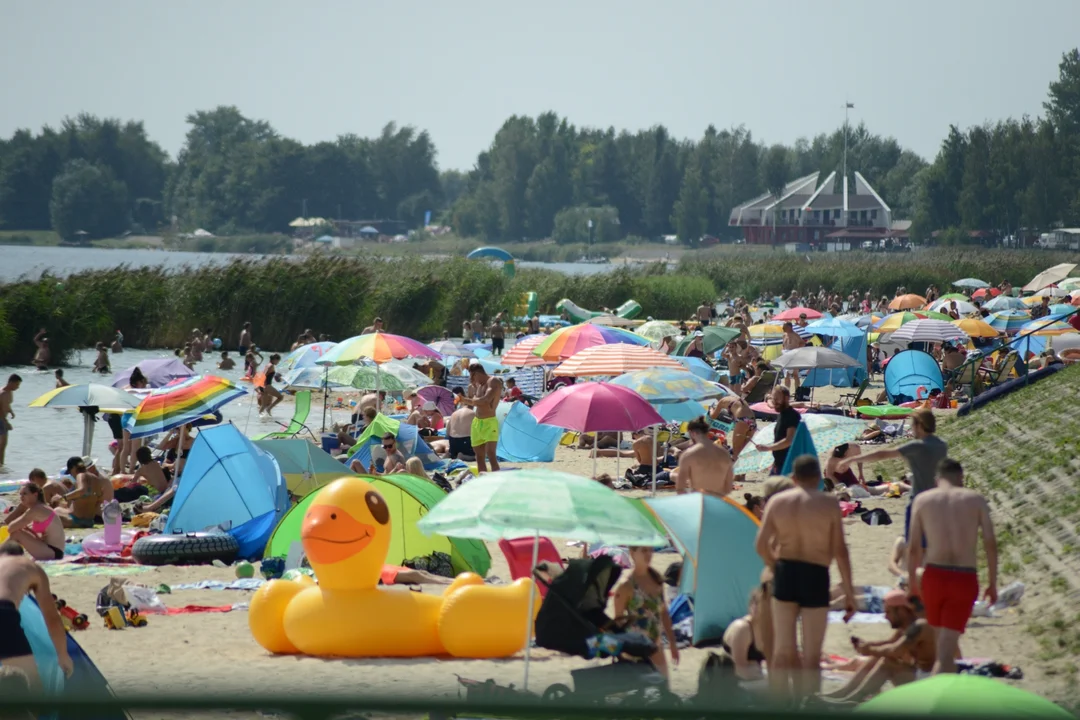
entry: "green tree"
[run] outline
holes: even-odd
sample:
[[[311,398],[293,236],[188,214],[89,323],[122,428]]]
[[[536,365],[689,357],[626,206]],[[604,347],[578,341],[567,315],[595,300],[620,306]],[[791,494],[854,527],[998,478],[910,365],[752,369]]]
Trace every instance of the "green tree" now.
[[[116,180],[109,168],[91,164],[83,160],[73,160],[67,164],[53,182],[50,212],[53,228],[63,239],[75,240],[79,231],[86,232],[89,239],[113,236],[123,232],[128,225],[127,208],[127,189],[123,182]]]
[[[591,236],[593,242],[598,243],[612,242],[620,238],[619,218],[616,209],[610,206],[596,207],[579,206],[561,210],[555,217],[553,235],[556,242],[560,244],[587,243],[590,239],[589,221],[592,221]]]
[[[681,242],[688,245],[696,246],[706,231],[708,225],[710,202],[702,175],[701,158],[695,153],[688,165],[681,187],[679,198],[675,204],[674,211],[671,221]]]

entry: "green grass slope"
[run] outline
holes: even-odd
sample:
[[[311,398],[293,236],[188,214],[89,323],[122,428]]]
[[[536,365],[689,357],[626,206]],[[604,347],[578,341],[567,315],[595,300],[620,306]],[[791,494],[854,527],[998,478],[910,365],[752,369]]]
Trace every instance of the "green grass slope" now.
[[[939,435],[949,443],[950,455],[964,464],[966,483],[984,493],[992,505],[999,542],[1000,572],[1003,581],[1021,580],[1027,587],[1020,609],[1027,628],[1036,638],[1046,674],[1057,675],[1070,686],[1077,684],[1080,661],[1080,364],[1004,397],[963,418],[956,417],[939,423]]]

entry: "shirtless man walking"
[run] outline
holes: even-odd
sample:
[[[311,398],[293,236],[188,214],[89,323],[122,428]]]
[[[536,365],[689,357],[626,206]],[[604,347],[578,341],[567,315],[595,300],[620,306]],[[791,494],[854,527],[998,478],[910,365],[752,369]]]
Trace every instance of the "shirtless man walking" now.
[[[783,331],[782,350],[786,352],[803,347],[804,345],[802,338],[794,331],[794,325],[790,322],[785,322],[782,327]],[[799,371],[794,370],[785,372],[784,385],[789,388],[793,382],[794,390],[798,390],[800,385]]]
[[[702,416],[688,423],[688,432],[694,444],[679,455],[679,465],[676,471],[672,472],[677,493],[698,492],[722,498],[730,494],[733,488],[733,462],[727,449],[713,443],[709,436],[709,425]]]
[[[9,416],[12,420],[15,416],[12,406],[13,400],[13,393],[21,387],[22,378],[16,374],[12,374],[4,387],[0,391],[0,467],[4,466],[9,434],[13,427],[8,421]]]
[[[935,629],[937,658],[933,668],[934,674],[956,672],[955,660],[959,642],[979,595],[979,586],[976,564],[978,538],[981,534],[986,557],[988,581],[985,597],[990,606],[997,602],[997,543],[988,505],[983,495],[963,487],[963,468],[957,461],[946,458],[939,463],[937,487],[920,493],[913,505],[911,524],[911,537],[926,537],[925,550],[919,542],[909,542],[909,586],[914,597],[921,597],[927,621]],[[922,568],[921,579],[917,571]]]
[[[475,389],[475,397],[459,396],[459,403],[476,408],[476,414],[471,425],[471,441],[477,461],[478,472],[482,473],[486,472],[485,459],[489,462],[492,471],[500,471],[496,452],[499,435],[499,428],[496,409],[503,393],[503,384],[499,378],[488,376],[482,365],[475,362],[469,366],[470,387]]]
[[[794,459],[792,477],[795,487],[772,496],[768,501],[756,542],[756,550],[773,573],[772,604],[774,643],[769,669],[772,689],[786,699],[793,695],[797,701],[820,692],[821,680],[820,660],[827,624],[830,601],[829,568],[834,559],[840,572],[842,589],[846,598],[845,623],[855,612],[850,560],[841,522],[842,516],[834,496],[820,491],[821,471],[817,456],[805,455]],[[802,645],[800,654],[796,634],[800,617],[802,621]]]
[[[48,578],[40,566],[25,554],[24,549],[17,543],[10,541],[0,544],[0,664],[21,670],[27,677],[32,691],[40,690],[41,684],[36,661],[28,639],[22,627],[19,606],[28,593],[33,592],[56,650],[58,662],[66,676],[70,676],[73,670],[73,663],[67,651],[66,635],[63,624],[53,599]]]

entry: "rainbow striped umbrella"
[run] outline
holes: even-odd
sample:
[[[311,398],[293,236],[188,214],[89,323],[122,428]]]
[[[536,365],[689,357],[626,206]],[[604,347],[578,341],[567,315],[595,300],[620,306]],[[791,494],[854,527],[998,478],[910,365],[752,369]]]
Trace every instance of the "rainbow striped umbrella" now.
[[[442,355],[423,343],[403,336],[380,332],[352,337],[342,341],[316,361],[316,365],[349,365],[365,359],[378,363],[384,363],[395,359],[418,358],[427,358],[442,359]]]
[[[871,328],[881,333],[887,333],[894,332],[903,325],[914,320],[931,319],[947,321],[951,321],[952,318],[942,313],[931,311],[904,311],[891,314],[872,324]]]
[[[1050,318],[1043,318],[1030,321],[1020,327],[1019,334],[1029,334],[1039,336],[1056,336],[1066,334],[1076,333],[1078,331],[1068,323]]]
[[[247,390],[226,379],[211,375],[190,378],[153,390],[132,412],[126,423],[126,427],[131,433],[132,438],[139,438],[164,432],[199,419],[214,412],[227,403],[246,394]]]
[[[616,343],[644,346],[649,344],[649,340],[625,329],[589,323],[563,327],[556,331],[532,350],[532,354],[540,357],[549,362],[557,362],[567,359],[585,348]]]

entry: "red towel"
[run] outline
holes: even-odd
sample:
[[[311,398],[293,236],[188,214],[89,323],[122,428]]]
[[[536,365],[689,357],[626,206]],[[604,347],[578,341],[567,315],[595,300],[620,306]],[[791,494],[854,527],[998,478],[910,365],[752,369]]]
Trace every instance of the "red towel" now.
[[[182,607],[171,607],[166,610],[166,615],[174,615],[200,613],[221,613],[233,611],[233,605],[215,606],[187,605]]]

